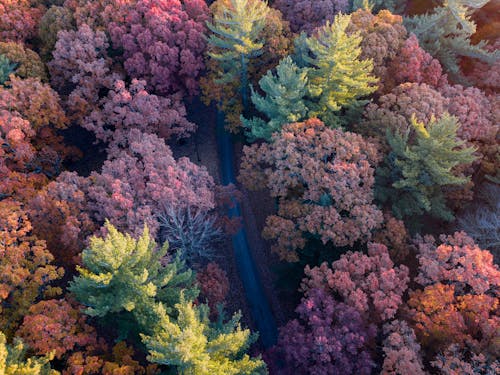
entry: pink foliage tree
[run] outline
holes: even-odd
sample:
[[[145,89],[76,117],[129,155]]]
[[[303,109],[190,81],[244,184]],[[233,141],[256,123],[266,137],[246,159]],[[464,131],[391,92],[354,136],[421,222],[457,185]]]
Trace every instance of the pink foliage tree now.
[[[276,9],[280,10],[286,20],[290,22],[290,27],[293,32],[299,32],[303,31],[310,33],[317,27],[321,26],[328,21],[333,22],[334,17],[338,12],[347,13],[349,6],[348,0],[302,0],[298,1],[292,0],[276,0],[273,5]]]
[[[145,133],[157,134],[166,139],[174,135],[178,137],[184,137],[195,130],[196,126],[185,118],[186,110],[180,98],[175,96],[171,96],[167,98],[149,94],[145,89],[146,82],[133,79],[128,88],[122,80],[115,81],[113,89],[109,91],[108,95],[100,101],[99,106],[95,108],[83,122],[83,127],[95,133],[97,139],[108,143],[116,131],[125,132],[131,129],[137,129]]]
[[[434,58],[419,46],[418,40],[413,33],[404,43],[398,52],[390,62],[387,69],[389,73],[387,78],[386,89],[388,91],[393,87],[406,82],[417,83],[424,83],[433,87],[437,87],[445,83],[447,79],[444,75],[440,64],[438,60]],[[392,81],[390,85],[388,81]]]
[[[28,0],[0,0],[0,40],[5,41],[25,42],[25,41],[34,37],[37,31],[37,25],[44,11],[43,7],[32,6],[32,1]]]
[[[500,292],[500,271],[498,267],[493,261],[493,256],[489,251],[480,249],[465,232],[455,232],[452,236],[441,235],[438,244],[432,236],[419,237],[416,242],[419,252],[417,256],[420,265],[418,275],[415,279],[420,285],[427,286],[439,282],[455,285],[457,289],[463,292],[470,291],[475,294],[483,294],[489,291]]]
[[[204,0],[135,0],[130,2],[121,2],[115,1],[114,6],[105,7],[104,15],[109,21],[107,28],[114,48],[122,48],[124,52],[124,67],[131,77],[145,80],[150,88],[161,94],[169,94],[177,92],[195,94],[198,88],[197,78],[204,67],[203,60],[203,54],[206,44],[204,35],[206,28],[205,23],[208,19],[208,8]]]
[[[368,348],[375,335],[374,325],[366,325],[358,311],[350,306],[336,301],[322,289],[312,289],[299,305],[296,310],[300,317],[289,322],[280,331],[277,349],[281,360],[285,362],[285,368],[286,374],[304,374],[319,375],[342,374],[370,374],[374,365]]]
[[[374,167],[380,159],[375,147],[356,134],[328,128],[319,119],[312,119],[305,122],[285,125],[280,133],[274,133],[272,143],[245,147],[240,172],[239,180],[249,188],[256,189],[267,187],[273,197],[277,198],[279,205],[278,213],[267,218],[264,237],[278,241],[273,248],[282,258],[293,261],[297,259],[296,250],[304,248],[306,241],[302,234],[308,233],[319,238],[325,245],[329,240],[336,246],[353,245],[356,241],[370,239],[371,231],[382,222],[382,212],[372,203],[373,197]]]
[[[194,164],[185,157],[175,160],[170,149],[163,140],[152,134],[145,134],[136,129],[133,129],[120,139],[120,143],[115,143],[110,147],[108,160],[104,163],[101,173],[93,172],[90,177],[91,185],[88,189],[88,205],[92,216],[99,222],[109,219],[112,224],[120,230],[138,235],[142,232],[144,224],[148,225],[152,236],[156,235],[159,225],[157,217],[165,207],[182,208],[189,207],[195,211],[207,211],[215,208],[214,195],[215,183],[205,168]]]
[[[383,331],[385,338],[383,344],[384,359],[381,374],[386,375],[395,375],[402,374],[423,375],[427,374],[425,373],[420,351],[420,345],[418,344],[416,336],[412,329],[405,321],[397,320],[384,324]]]
[[[70,113],[75,119],[79,119],[91,112],[99,100],[99,91],[103,88],[111,88],[114,81],[118,76],[111,74],[111,59],[106,55],[109,45],[106,35],[103,31],[93,31],[88,25],[83,24],[76,31],[70,30],[62,30],[58,33],[58,37],[53,54],[53,60],[48,64],[51,75],[51,82],[54,87],[58,87],[63,91],[68,92],[66,104]]]
[[[409,269],[403,265],[396,267],[390,258],[386,245],[371,243],[368,246],[368,255],[358,252],[348,252],[342,255],[340,259],[332,263],[331,269],[325,261],[321,266],[312,268],[306,265],[305,272],[306,278],[302,280],[301,289],[307,297],[311,290],[321,288],[331,295],[338,295],[343,303],[353,307],[364,317],[376,322],[384,321],[393,318],[402,302],[402,297],[409,281]]]
[[[376,15],[372,14],[370,10],[359,9],[351,14],[351,20],[348,31],[353,32],[359,32],[362,38],[361,45],[362,52],[359,59],[372,59],[374,66],[373,73],[381,79],[378,84],[380,93],[388,91],[384,86],[389,77],[388,65],[391,60],[396,57],[407,37],[407,32],[403,25],[403,20],[401,16],[392,14],[389,10],[382,10]]]

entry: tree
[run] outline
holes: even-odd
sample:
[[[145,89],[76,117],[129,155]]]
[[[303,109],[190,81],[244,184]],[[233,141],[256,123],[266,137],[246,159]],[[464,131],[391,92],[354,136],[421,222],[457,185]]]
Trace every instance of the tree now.
[[[126,86],[125,81],[119,80],[114,82],[113,87],[92,111],[89,116],[84,119],[82,125],[86,129],[95,133],[96,138],[104,142],[109,142],[116,131],[126,132],[131,129],[138,129],[145,133],[156,134],[166,139],[175,136],[179,138],[186,137],[196,129],[196,125],[186,120],[186,109],[180,97],[173,95],[167,98],[150,94],[145,90],[146,82],[133,79],[130,85]]]
[[[370,59],[360,60],[361,50],[360,45],[362,38],[359,32],[348,34],[347,29],[351,17],[347,15],[336,15],[333,23],[327,22],[325,26],[318,28],[315,34],[310,37],[297,39],[299,43],[304,43],[303,47],[298,47],[301,52],[300,60],[304,61],[310,69],[308,71],[308,100],[306,104],[310,109],[309,116],[319,118],[330,126],[338,124],[338,119],[335,114],[339,112],[342,107],[356,106],[358,98],[373,93],[376,89],[377,79],[371,75],[373,63]]]
[[[215,184],[205,167],[196,165],[185,157],[175,160],[170,149],[162,139],[153,134],[144,134],[137,129],[133,129],[128,132],[115,132],[114,141],[108,149],[108,158],[105,162],[100,173],[93,172],[90,177],[91,183],[87,192],[87,203],[90,216],[100,224],[107,219],[121,231],[137,235],[141,233],[146,222],[153,236],[157,236],[160,224],[159,217],[166,208],[181,209],[190,209],[194,212],[207,212],[215,208],[214,194]]]
[[[286,20],[290,21],[290,25],[293,32],[299,33],[303,31],[311,34],[314,30],[316,28],[324,25],[326,21],[333,22],[335,15],[340,12],[345,13],[348,11],[349,4],[349,0],[321,0],[317,1],[305,0],[298,1],[290,0],[275,0],[272,6],[281,11]]]
[[[0,40],[7,41],[11,41],[23,43],[32,38],[36,35],[37,25],[45,9],[41,6],[34,6],[33,2],[29,0],[2,0],[0,3]]]
[[[403,301],[402,298],[409,281],[409,269],[403,265],[395,267],[390,257],[386,246],[370,242],[368,246],[368,255],[358,252],[348,252],[342,255],[340,259],[332,263],[330,268],[326,262],[319,267],[311,268],[307,265],[304,271],[306,277],[302,280],[301,289],[307,297],[311,290],[322,288],[330,295],[340,297],[341,302],[356,309],[363,318],[372,322],[383,322],[394,317]]]
[[[436,57],[446,69],[450,75],[457,79],[463,78],[460,71],[459,62],[460,57],[469,57],[492,63],[498,58],[498,53],[491,53],[485,49],[487,43],[483,42],[473,45],[470,41],[470,36],[476,32],[476,25],[470,18],[471,13],[485,5],[490,0],[447,0],[440,6],[433,9],[433,12],[406,18],[404,23],[407,29],[415,34],[419,40],[422,47],[434,57]]]
[[[200,290],[200,296],[205,299],[212,313],[216,312],[219,305],[223,304],[229,291],[229,281],[226,272],[220,268],[218,264],[214,262],[210,262],[202,269],[198,272],[196,277]]]
[[[53,5],[46,11],[40,20],[38,28],[38,35],[41,41],[41,54],[46,60],[50,59],[54,48],[58,38],[58,32],[62,30],[74,30],[74,19],[71,10],[66,7]]]
[[[247,188],[256,190],[266,187],[270,189],[271,196],[276,198],[279,206],[277,214],[267,218],[263,234],[267,239],[278,240],[272,248],[283,259],[294,261],[298,259],[297,250],[304,249],[308,236],[321,240],[324,245],[330,241],[335,246],[351,246],[357,241],[365,241],[370,238],[372,229],[376,228],[382,220],[382,214],[372,202],[373,197],[372,186],[374,179],[374,166],[380,160],[375,147],[356,134],[328,128],[319,119],[312,119],[305,122],[284,125],[280,133],[273,134],[272,143],[245,147],[241,166],[239,179]]]
[[[33,227],[33,233],[46,241],[49,248],[55,257],[55,261],[71,271],[75,265],[80,263],[81,250],[86,246],[86,240],[96,229],[96,225],[88,213],[87,198],[85,192],[90,184],[89,180],[79,176],[74,172],[63,172],[53,181],[40,190],[27,204],[27,208]]]
[[[161,304],[156,307],[155,311],[158,316],[158,323],[151,336],[140,335],[149,352],[148,360],[151,362],[176,367],[179,373],[185,375],[238,375],[267,374],[266,364],[259,358],[252,358],[245,353],[257,337],[247,329],[242,329],[239,322],[240,315],[235,314],[232,319],[218,327],[210,323],[208,316],[208,308],[204,305],[197,307],[181,298],[180,302],[175,305],[177,320],[171,319]]]
[[[444,352],[437,355],[434,361],[431,362],[432,366],[438,369],[443,375],[453,375],[457,373],[466,375],[485,374],[495,374],[500,368],[500,362],[496,359],[490,358],[482,353],[477,354],[467,350],[461,349],[459,345],[451,344]]]
[[[384,359],[381,374],[388,375],[406,374],[423,375],[427,374],[425,373],[420,351],[420,346],[413,330],[405,321],[397,320],[385,324],[383,330],[385,338],[383,343]]]
[[[17,65],[17,64],[10,61],[5,55],[1,54],[0,57],[0,85],[4,85],[6,81],[8,81],[10,74],[13,73]]]
[[[277,349],[281,360],[285,362],[285,369],[291,374],[307,375],[348,374],[370,374],[375,365],[368,347],[375,336],[375,330],[373,325],[366,324],[356,309],[348,305],[335,301],[332,296],[322,289],[312,289],[308,295],[304,297],[296,310],[300,318],[292,320],[280,330]]]
[[[25,211],[21,207],[21,203],[8,199],[0,200],[0,326],[2,330],[10,338],[23,316],[28,313],[30,306],[41,298],[54,296],[61,293],[61,288],[52,287],[51,283],[63,276],[64,270],[52,265],[53,257],[47,248],[45,242],[31,235],[32,227]]]
[[[438,242],[431,236],[417,238],[416,244],[419,252],[417,256],[420,265],[418,275],[415,279],[420,285],[427,286],[439,282],[444,282],[448,284],[455,284],[457,292],[480,294],[495,291],[500,281],[500,271],[498,267],[493,261],[493,255],[487,250],[481,250],[465,232],[455,232],[452,236],[441,235]]]
[[[206,31],[205,23],[208,18],[208,8],[203,0],[136,0],[129,2],[122,2],[114,1],[111,5],[104,8],[103,17],[108,22],[106,26],[114,49],[123,49],[124,67],[130,77],[146,81],[148,88],[160,94],[167,95],[180,92],[181,96],[185,94],[194,95],[198,88],[198,78],[204,67],[203,60],[203,53],[206,46],[204,35]]]
[[[15,64],[14,74],[21,78],[40,78],[43,82],[47,82],[47,75],[45,66],[37,53],[23,45],[22,43],[10,42],[0,42],[0,54],[5,55],[11,62]]]
[[[179,301],[181,290],[186,289],[185,293],[187,298],[194,298],[198,291],[190,287],[193,277],[191,270],[184,271],[182,263],[176,258],[166,264],[165,259],[168,249],[167,242],[158,250],[155,242],[151,238],[146,225],[142,234],[137,240],[126,234],[122,234],[107,221],[105,225],[107,233],[105,238],[91,237],[89,247],[82,252],[82,267],[77,267],[79,274],[70,284],[69,289],[86,308],[84,312],[89,315],[102,318],[109,314],[128,312],[132,313],[140,328],[140,332],[148,332],[153,328],[155,321],[155,315],[152,310],[156,300],[164,302],[169,308]]]
[[[52,358],[51,356],[38,358],[34,357],[26,358],[26,348],[20,339],[16,338],[12,346],[7,344],[7,340],[4,334],[0,331],[0,373],[7,375],[29,374],[38,375],[56,375],[60,373],[51,369],[49,363]]]
[[[406,40],[397,53],[391,60],[387,68],[387,75],[385,89],[387,91],[400,84],[408,82],[417,83],[424,83],[432,87],[438,87],[443,85],[448,80],[442,71],[441,64],[429,54],[419,46],[418,40],[415,34],[411,33],[409,38]]]
[[[257,110],[263,113],[270,121],[266,121],[255,117],[249,120],[242,117],[243,124],[247,129],[247,135],[250,141],[262,138],[270,142],[273,132],[279,132],[284,124],[300,121],[306,117],[308,110],[304,100],[306,95],[308,82],[307,77],[307,69],[298,67],[289,56],[282,60],[276,68],[276,76],[272,71],[268,71],[266,75],[260,79],[259,84],[261,90],[265,92],[266,96],[262,96],[251,87],[251,99]]]
[[[373,75],[380,79],[377,81],[378,88],[378,92],[387,92],[386,83],[391,80],[391,75],[388,70],[391,60],[398,56],[400,50],[407,36],[407,32],[403,25],[403,20],[401,16],[393,14],[387,10],[388,6],[388,1],[384,0],[384,10],[382,10],[375,15],[369,9],[358,9],[350,15],[350,22],[347,31],[348,34],[355,33],[362,37],[359,45],[361,48],[360,60],[364,60],[371,59],[373,63]]]
[[[62,359],[65,354],[77,351],[79,349],[87,346],[96,347],[103,344],[98,343],[96,333],[94,328],[86,323],[86,316],[81,314],[77,306],[73,306],[67,301],[63,299],[59,300],[52,299],[45,301],[41,301],[30,307],[29,312],[24,318],[23,323],[16,333],[37,355],[48,355],[52,354],[56,359]]]
[[[265,19],[269,11],[267,4],[260,0],[220,0],[213,14],[213,21],[206,24],[212,33],[208,38],[208,43],[216,49],[208,52],[211,58],[219,62],[219,81],[227,83],[238,79],[244,108],[248,107],[248,64],[250,59],[258,57],[262,52],[264,41],[260,40],[259,36],[265,26]]]
[[[94,31],[88,25],[83,24],[76,30],[61,30],[58,34],[58,38],[52,53],[53,59],[48,64],[52,85],[69,94],[65,98],[65,102],[70,118],[79,121],[89,114],[101,98],[99,94],[102,89],[110,89],[114,80],[120,77],[111,73],[111,60],[108,56],[107,51],[110,46],[106,34],[100,30]]]
[[[390,203],[394,214],[398,218],[406,217],[428,213],[433,216],[447,220],[453,220],[453,215],[446,206],[445,200],[441,187],[448,185],[462,185],[469,181],[468,177],[456,175],[453,169],[459,165],[471,163],[475,159],[472,155],[475,150],[472,148],[462,147],[465,143],[457,140],[456,134],[459,126],[456,118],[445,113],[439,120],[433,119],[426,125],[422,122],[417,121],[416,116],[412,118],[412,129],[393,134],[388,131],[387,140],[392,150],[386,158],[385,163],[378,171],[378,180],[376,194],[382,202]],[[410,130],[414,134],[410,140]]]

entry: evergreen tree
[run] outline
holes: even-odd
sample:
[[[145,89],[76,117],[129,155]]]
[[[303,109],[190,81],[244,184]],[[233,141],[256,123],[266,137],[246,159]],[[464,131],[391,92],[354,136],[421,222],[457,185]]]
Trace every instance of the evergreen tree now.
[[[423,48],[434,57],[438,59],[441,63],[455,79],[461,79],[459,63],[459,58],[464,56],[479,59],[486,62],[493,63],[496,59],[500,58],[500,54],[498,51],[494,53],[488,52],[485,48],[486,42],[482,41],[476,45],[471,44],[470,37],[476,32],[476,24],[471,20],[470,16],[473,11],[484,6],[490,0],[445,0],[443,5],[434,9],[432,13],[428,13],[404,19],[404,23],[409,32],[413,32],[417,37],[422,48]]]
[[[457,140],[456,134],[459,126],[456,118],[446,113],[438,120],[432,117],[427,127],[413,116],[411,121],[412,129],[408,129],[404,134],[387,132],[387,140],[392,150],[386,158],[385,165],[379,168],[377,172],[377,185],[376,194],[382,202],[390,202],[395,215],[399,218],[428,213],[436,217],[448,220],[453,220],[453,213],[447,208],[442,190],[442,186],[453,185],[463,185],[469,181],[469,177],[459,176],[453,169],[459,165],[471,163],[475,159],[473,155],[474,149],[463,146],[465,142]]]
[[[161,304],[155,308],[158,318],[158,323],[152,336],[141,335],[144,343],[149,351],[148,360],[153,363],[176,366],[179,374],[186,375],[248,375],[267,374],[266,364],[259,358],[252,358],[245,353],[249,346],[256,340],[256,336],[251,334],[248,329],[241,329],[239,321],[240,315],[236,313],[230,321],[223,323],[221,317],[218,324],[210,324],[208,306],[204,305],[197,307],[181,298],[180,302],[176,304],[177,316],[176,320],[171,319]]]
[[[14,339],[13,345],[8,345],[5,335],[0,330],[0,374],[5,375],[56,375],[60,372],[51,369],[49,362],[53,357],[53,356],[26,358],[26,348],[22,341],[18,338]]]
[[[3,85],[8,79],[10,74],[14,72],[15,69],[17,64],[11,62],[5,55],[1,54],[0,55],[0,85]]]
[[[272,71],[268,71],[266,75],[259,80],[259,87],[267,94],[263,97],[251,87],[252,94],[251,99],[257,110],[263,113],[270,120],[267,122],[260,118],[255,117],[249,120],[242,117],[242,121],[247,130],[247,135],[250,141],[253,141],[260,138],[270,141],[273,132],[279,132],[284,124],[296,122],[303,120],[307,115],[308,109],[304,102],[304,98],[307,92],[307,68],[300,68],[293,62],[292,58],[288,56],[280,62],[276,69],[276,76]]]
[[[259,35],[265,26],[265,18],[269,11],[267,3],[261,0],[218,0],[221,2],[219,11],[214,12],[212,23],[208,22],[207,26],[213,32],[208,38],[208,43],[217,49],[209,52],[209,56],[219,62],[220,70],[220,82],[232,82],[239,79],[243,104],[246,109],[248,102],[248,63],[250,59],[260,56],[262,53],[263,41],[259,39]]]
[[[157,301],[162,301],[167,306],[172,306],[179,301],[181,290],[188,287],[194,279],[191,270],[181,271],[183,265],[177,258],[164,265],[168,247],[167,242],[160,248],[156,250],[156,243],[150,238],[149,231],[146,225],[141,237],[137,240],[126,234],[122,234],[107,221],[105,227],[108,233],[105,238],[91,237],[89,248],[85,249],[82,254],[83,267],[77,267],[80,275],[71,282],[69,290],[74,293],[78,301],[87,307],[85,313],[91,316],[102,317],[112,313],[130,312],[139,324],[141,332],[149,331],[156,321],[153,307]],[[190,298],[195,298],[198,290],[188,289],[185,293]]]
[[[359,104],[357,98],[373,93],[376,89],[377,78],[372,75],[373,65],[372,59],[358,60],[361,53],[360,43],[362,39],[358,31],[349,35],[345,33],[350,21],[350,16],[339,14],[335,18],[333,23],[329,23],[318,29],[314,36],[309,37],[301,36],[296,43],[298,54],[297,59],[299,66],[305,64],[310,67],[308,71],[308,92],[309,100],[307,104],[310,109],[309,116],[319,118],[328,125],[334,126],[339,124],[338,113],[343,107],[355,107]]]

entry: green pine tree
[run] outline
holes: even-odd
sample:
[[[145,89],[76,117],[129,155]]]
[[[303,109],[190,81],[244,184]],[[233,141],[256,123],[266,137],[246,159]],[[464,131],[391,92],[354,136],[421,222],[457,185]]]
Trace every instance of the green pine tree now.
[[[14,341],[12,345],[8,345],[5,335],[0,331],[0,374],[5,375],[56,375],[60,372],[51,369],[49,361],[53,359],[53,355],[41,357],[32,357],[26,358],[27,349],[23,343],[19,338],[14,338]]]
[[[156,321],[156,316],[152,311],[155,304],[159,301],[164,303],[168,307],[173,307],[180,299],[181,292],[186,288],[185,295],[193,300],[197,295],[197,290],[191,287],[193,280],[192,270],[182,271],[184,264],[177,258],[164,265],[168,247],[167,242],[158,250],[155,242],[151,239],[147,226],[140,238],[136,240],[127,234],[122,234],[107,221],[105,227],[108,233],[104,238],[94,237],[90,238],[90,246],[82,252],[82,258],[83,266],[77,268],[80,274],[70,284],[69,290],[74,294],[79,302],[86,306],[85,314],[102,318],[109,314],[116,314],[130,312],[138,323],[140,332],[148,332]]]
[[[11,62],[5,55],[0,54],[0,85],[2,85],[9,79],[9,75],[14,72],[16,68],[16,64]]]
[[[202,305],[195,307],[192,303],[182,300],[176,305],[177,319],[172,319],[166,312],[161,304],[155,308],[158,317],[158,323],[152,336],[140,335],[149,352],[148,360],[153,363],[161,364],[176,367],[179,374],[186,375],[248,375],[267,374],[266,364],[259,358],[251,358],[246,352],[251,344],[256,340],[256,336],[251,334],[248,329],[242,329],[239,323],[240,315],[236,313],[228,323],[215,325],[210,322],[208,317],[209,313],[207,305]]]
[[[266,75],[259,80],[259,87],[267,94],[263,97],[251,87],[252,94],[251,99],[257,110],[263,113],[270,121],[266,121],[260,118],[255,117],[249,120],[241,117],[242,123],[247,129],[247,135],[250,141],[254,141],[261,138],[270,141],[273,133],[281,130],[282,125],[303,120],[307,116],[308,110],[304,102],[304,98],[307,92],[307,69],[298,67],[293,61],[291,57],[287,57],[282,60],[276,68],[276,76],[272,71],[268,71]]]
[[[470,37],[476,32],[476,25],[470,18],[471,14],[476,10],[484,6],[490,0],[445,0],[442,6],[435,8],[432,13],[428,13],[404,19],[404,24],[408,31],[414,33],[417,37],[422,48],[423,48],[434,57],[438,59],[452,77],[459,80],[465,81],[460,73],[459,58],[464,56],[478,59],[492,64],[496,59],[500,58],[500,53],[497,51],[493,53],[485,50],[486,43],[483,41],[475,45],[471,44]]]
[[[220,77],[219,82],[223,83],[232,82],[236,80],[240,80],[240,87],[243,105],[246,108],[248,104],[248,66],[249,60],[257,57],[262,54],[263,41],[259,39],[259,35],[265,26],[265,21],[266,17],[269,12],[269,8],[266,2],[259,0],[227,0],[227,5],[222,1],[221,6],[225,7],[219,12],[215,12],[212,23],[207,22],[207,26],[212,32],[208,38],[208,43],[213,47],[215,47],[213,51],[209,52],[209,56],[219,62],[220,72]]]
[[[330,126],[335,126],[339,124],[338,113],[344,107],[359,106],[358,99],[376,91],[377,78],[371,74],[373,69],[373,63],[370,59],[364,60],[359,60],[361,53],[360,45],[362,38],[358,32],[348,35],[346,31],[350,21],[350,16],[339,14],[335,18],[333,23],[329,23],[318,29],[314,36],[308,37],[303,35],[298,38],[295,44],[297,48],[297,62],[299,66],[304,65],[311,67],[308,71],[308,100],[307,105],[310,109],[309,117],[317,117]]]
[[[438,120],[432,118],[427,127],[422,123],[418,122],[414,116],[412,120],[412,129],[408,129],[404,134],[388,132],[387,139],[392,150],[387,157],[384,165],[377,170],[377,182],[376,195],[383,202],[389,202],[396,217],[401,218],[428,213],[433,216],[447,220],[453,220],[453,214],[446,206],[445,198],[442,191],[442,187],[452,185],[463,185],[469,181],[468,177],[458,176],[453,169],[458,165],[471,163],[475,160],[473,148],[465,147],[463,141],[457,140],[456,134],[459,124],[455,117],[445,114]]]

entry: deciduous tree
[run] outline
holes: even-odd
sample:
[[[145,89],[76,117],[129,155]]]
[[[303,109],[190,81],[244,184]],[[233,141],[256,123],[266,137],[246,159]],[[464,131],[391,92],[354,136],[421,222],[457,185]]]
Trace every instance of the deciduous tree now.
[[[379,160],[376,148],[356,134],[328,128],[319,119],[312,119],[305,122],[285,125],[280,133],[274,133],[271,144],[256,145],[245,147],[241,166],[239,180],[250,189],[270,188],[271,196],[276,197],[279,205],[278,213],[267,218],[263,234],[266,238],[278,241],[273,247],[282,259],[297,260],[296,250],[304,248],[306,242],[305,233],[318,238],[325,244],[330,241],[335,246],[353,245],[357,241],[364,241],[370,238],[372,229],[376,228],[382,220],[382,214],[372,202],[373,197],[374,167]]]

